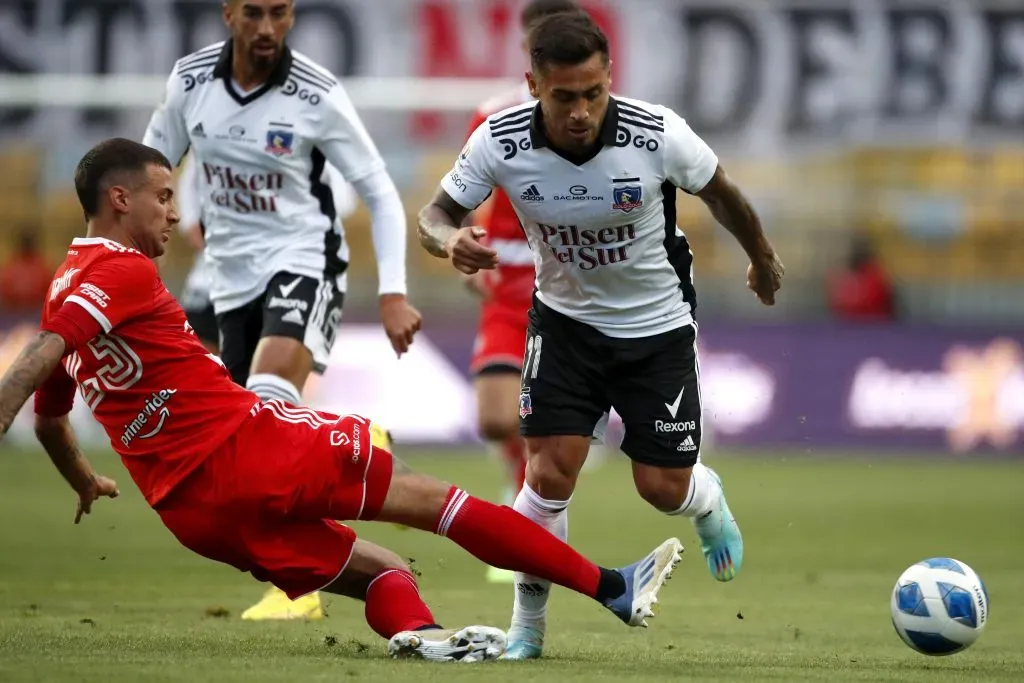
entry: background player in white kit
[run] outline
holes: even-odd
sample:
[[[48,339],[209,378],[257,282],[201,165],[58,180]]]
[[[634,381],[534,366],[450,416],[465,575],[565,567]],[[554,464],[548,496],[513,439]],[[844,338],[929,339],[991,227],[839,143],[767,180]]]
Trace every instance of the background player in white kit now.
[[[210,269],[206,264],[204,252],[205,244],[201,222],[201,210],[199,198],[200,188],[196,164],[193,155],[187,155],[181,165],[176,185],[176,197],[180,216],[179,231],[195,253],[194,261],[178,298],[191,326],[205,347],[213,353],[219,354],[219,335],[214,307],[210,297]],[[339,218],[343,220],[355,209],[356,194],[331,164],[326,164],[325,169]]]
[[[486,233],[481,227],[460,227],[468,214],[498,186],[510,196],[533,250],[537,277],[521,383],[520,405],[521,429],[528,442],[527,482],[513,507],[558,535],[566,536],[565,510],[590,446],[594,426],[611,406],[621,415],[625,429],[621,450],[631,458],[635,488],[645,500],[663,513],[692,517],[711,574],[720,581],[733,580],[743,561],[743,538],[726,502],[719,477],[700,462],[701,408],[696,348],[695,293],[691,278],[692,255],[685,237],[675,224],[676,187],[702,198],[716,219],[735,236],[751,259],[746,282],[762,302],[772,305],[784,271],[751,206],[719,166],[716,155],[672,109],[611,95],[608,40],[587,14],[570,12],[543,19],[530,34],[532,72],[527,74],[532,94],[539,100],[493,114],[470,138],[432,203],[422,210],[419,221],[420,243],[435,256],[449,258],[463,274],[496,267],[498,253],[478,242]],[[507,659],[527,659],[541,656],[550,583],[519,575]]]
[[[327,162],[335,166],[370,209],[378,270],[381,319],[397,354],[406,352],[421,324],[420,314],[406,302],[406,220],[401,200],[382,159],[340,83],[328,71],[284,44],[294,22],[293,0],[227,0],[222,11],[232,37],[178,60],[170,76],[164,101],[153,115],[143,140],[177,164],[190,147],[196,158],[211,294],[220,335],[221,356],[235,380],[264,398],[300,404],[301,390],[310,372],[324,370],[341,315],[348,253],[331,192],[324,175]],[[242,618],[318,618],[323,614],[317,593],[292,602],[274,588]]]
[[[531,305],[534,277],[533,258],[513,206],[503,191],[498,188],[469,221],[487,228],[486,244],[502,255],[498,268],[464,276],[468,287],[480,300],[480,317],[470,365],[478,407],[478,430],[492,452],[505,464],[508,486],[503,496],[504,502],[510,506],[525,483],[525,442],[519,432],[518,401],[520,387],[519,382],[526,343],[527,313]],[[526,36],[531,25],[546,16],[565,11],[581,11],[575,0],[529,0],[520,12],[520,27],[524,33],[522,49],[528,60],[529,52]],[[533,100],[525,79],[519,85],[484,102],[474,114],[469,127],[469,135],[493,113]],[[487,573],[488,581],[496,583],[511,583],[514,579],[513,572],[489,566]]]

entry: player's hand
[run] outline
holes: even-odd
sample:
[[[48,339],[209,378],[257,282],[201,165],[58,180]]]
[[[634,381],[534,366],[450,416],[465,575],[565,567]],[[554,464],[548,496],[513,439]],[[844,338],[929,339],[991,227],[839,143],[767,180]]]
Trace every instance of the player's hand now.
[[[483,271],[475,272],[477,273],[462,276],[463,283],[470,292],[482,300],[487,300],[491,298],[491,286],[490,288],[488,273]]]
[[[460,228],[449,240],[445,245],[445,249],[455,268],[461,272],[470,275],[482,270],[488,270],[496,268],[498,261],[498,256],[496,251],[480,243],[481,239],[486,235],[486,230],[478,225]]]
[[[782,263],[776,254],[773,253],[769,256],[752,262],[747,268],[747,285],[762,303],[769,306],[774,305],[775,301],[775,294],[780,288],[785,269]]]
[[[74,523],[78,524],[83,516],[91,512],[92,503],[98,498],[103,497],[116,498],[119,494],[116,482],[108,477],[96,475],[90,478],[85,486],[78,492],[79,498]]]
[[[394,350],[399,357],[409,349],[415,335],[421,328],[422,318],[421,314],[409,304],[405,296],[400,294],[385,294],[380,297],[380,311],[382,323]]]

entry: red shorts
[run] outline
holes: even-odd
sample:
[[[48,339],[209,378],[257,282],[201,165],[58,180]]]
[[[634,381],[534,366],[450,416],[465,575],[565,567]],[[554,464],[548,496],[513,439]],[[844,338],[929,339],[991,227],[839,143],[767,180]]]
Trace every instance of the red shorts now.
[[[356,533],[336,520],[374,519],[382,507],[391,481],[392,459],[389,452],[371,442],[370,421],[358,416],[338,416],[273,402],[259,404],[237,431],[155,507],[163,522],[184,546],[203,556],[251,573],[258,580],[271,582],[293,598],[327,587],[341,574],[352,554]]]
[[[528,321],[528,312],[530,305],[528,301],[519,306],[506,304],[488,303],[483,306],[472,358],[470,368],[472,374],[477,374],[488,368],[499,367],[521,369],[525,352]]]

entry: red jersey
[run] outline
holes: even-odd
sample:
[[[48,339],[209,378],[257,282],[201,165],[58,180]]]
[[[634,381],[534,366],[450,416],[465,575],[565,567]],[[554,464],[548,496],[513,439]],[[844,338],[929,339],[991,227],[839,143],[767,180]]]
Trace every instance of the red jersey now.
[[[163,284],[153,261],[135,250],[103,238],[75,238],[50,287],[43,310],[42,329],[60,334],[68,345],[63,360],[36,394],[36,413],[55,417],[67,414],[72,406],[76,384],[97,421],[104,427],[112,445],[148,502],[153,506],[236,430],[260,398],[234,383],[219,358],[208,353],[192,331],[180,306]]]
[[[533,255],[512,204],[502,189],[496,187],[492,196],[492,205],[490,213],[483,225],[489,231],[485,242],[499,254],[499,266],[490,275],[489,283],[493,302],[499,305],[506,305],[530,307],[535,280]],[[469,129],[470,136],[492,114],[528,101],[532,99],[527,86],[524,82],[520,87],[485,102],[475,113]]]

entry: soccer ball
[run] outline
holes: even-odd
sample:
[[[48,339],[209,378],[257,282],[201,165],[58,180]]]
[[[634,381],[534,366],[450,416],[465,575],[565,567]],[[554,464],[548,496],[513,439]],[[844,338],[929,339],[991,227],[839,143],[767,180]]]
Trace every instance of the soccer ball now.
[[[912,565],[898,579],[891,595],[891,616],[896,632],[907,645],[922,654],[934,656],[950,655],[962,651],[975,642],[983,630],[989,615],[989,597],[983,581],[967,564],[951,558],[930,558]]]

